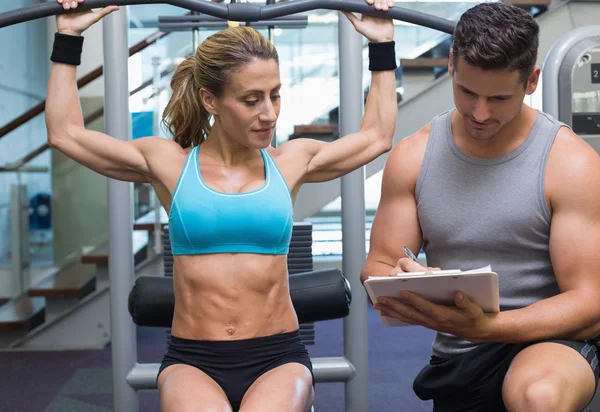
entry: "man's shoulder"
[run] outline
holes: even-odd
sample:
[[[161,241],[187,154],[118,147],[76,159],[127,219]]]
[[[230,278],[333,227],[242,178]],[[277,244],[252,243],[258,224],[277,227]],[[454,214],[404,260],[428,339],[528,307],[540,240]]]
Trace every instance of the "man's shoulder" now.
[[[430,131],[431,125],[427,124],[412,134],[400,140],[391,151],[386,162],[384,173],[387,181],[394,185],[406,185],[413,188],[418,178],[424,158]]]
[[[389,157],[398,160],[402,160],[406,158],[410,158],[419,157],[420,155],[424,155],[431,129],[431,123],[428,123],[414,133],[400,140],[394,147],[390,153]]]
[[[546,170],[546,184],[547,193],[551,203],[555,205],[557,201],[581,198],[594,193],[594,198],[600,191],[600,156],[585,139],[579,136],[567,127],[561,127],[557,133],[549,155]]]
[[[581,165],[592,166],[596,165],[600,167],[600,157],[596,151],[585,139],[578,135],[566,126],[561,126],[557,132],[552,146],[550,150],[550,160],[554,166],[563,167],[575,170]]]

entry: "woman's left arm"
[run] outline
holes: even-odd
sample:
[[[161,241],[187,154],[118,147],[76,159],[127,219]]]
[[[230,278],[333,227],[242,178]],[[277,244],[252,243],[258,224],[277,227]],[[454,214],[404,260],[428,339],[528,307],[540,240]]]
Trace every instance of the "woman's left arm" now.
[[[359,131],[340,138],[332,142],[323,142],[312,139],[296,139],[281,145],[280,150],[306,155],[307,163],[302,182],[319,182],[331,180],[342,176],[366,164],[391,149],[397,118],[397,102],[395,82],[395,70],[391,68],[388,61],[395,60],[395,56],[386,55],[378,57],[384,61],[372,62],[373,67],[370,90],[368,94],[363,120]],[[358,32],[367,38],[373,47],[393,54],[393,45],[394,27],[391,19],[382,19],[364,16],[360,19],[350,13],[344,13]],[[385,4],[380,3],[375,5],[376,9],[385,10],[393,6],[393,1],[385,0]],[[384,70],[378,70],[378,63],[383,63]],[[373,46],[373,43],[387,43]],[[372,5],[373,0],[366,0]]]

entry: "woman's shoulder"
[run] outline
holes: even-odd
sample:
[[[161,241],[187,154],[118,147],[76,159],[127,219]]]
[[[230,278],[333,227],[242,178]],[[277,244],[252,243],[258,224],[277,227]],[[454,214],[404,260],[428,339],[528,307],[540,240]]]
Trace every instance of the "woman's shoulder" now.
[[[266,149],[271,156],[275,158],[278,157],[294,157],[300,160],[303,154],[309,155],[312,153],[317,151],[319,147],[326,143],[314,139],[304,138],[299,138],[284,142],[276,147],[269,147]]]

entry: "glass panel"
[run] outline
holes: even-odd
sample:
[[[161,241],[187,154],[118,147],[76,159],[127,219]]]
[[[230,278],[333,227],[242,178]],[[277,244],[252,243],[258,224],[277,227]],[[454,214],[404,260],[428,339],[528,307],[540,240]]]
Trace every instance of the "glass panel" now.
[[[0,270],[10,270],[12,265],[11,236],[11,185],[22,184],[27,186],[27,200],[30,205],[29,227],[25,230],[29,243],[29,257],[31,265],[31,280],[34,284],[47,267],[60,266],[67,257],[81,253],[83,248],[100,246],[107,238],[106,178],[76,163],[57,151],[47,150],[26,164],[21,172],[0,172]],[[46,144],[45,114],[41,113],[0,140],[0,167],[7,167],[35,149]],[[0,110],[0,126],[3,126],[44,99],[47,83],[48,66],[38,63],[29,66],[39,67],[44,76],[40,75],[33,76],[20,88],[18,81],[12,82],[15,90],[0,90],[2,101],[11,103]],[[87,129],[104,132],[103,96],[90,96],[84,92],[79,95]],[[144,60],[141,54],[130,58],[130,90],[140,87],[145,80],[152,80],[152,65]],[[148,201],[151,197],[147,187],[137,188],[136,216],[146,213]],[[135,132],[143,131],[146,125],[142,110],[137,106],[138,113],[132,111],[132,124]],[[132,98],[131,108],[136,109],[136,98],[146,104],[153,91],[151,87],[146,87],[143,93]],[[134,43],[154,33],[157,29],[142,29]],[[30,168],[46,168],[46,172],[27,172]],[[148,66],[148,70],[140,71],[141,63]],[[103,83],[102,77],[92,83]],[[48,46],[43,39],[43,49]],[[143,57],[153,56],[147,53]]]
[[[129,59],[129,86],[131,91],[137,91],[130,98],[129,105],[132,123],[132,139],[148,136],[159,136],[167,138],[171,137],[161,124],[162,114],[170,96],[170,80],[178,64],[193,51],[193,43],[192,32],[173,32],[159,40],[154,44]],[[144,183],[134,183],[133,201],[134,205],[134,220],[154,221],[149,214],[153,214],[156,209],[164,216],[164,210],[160,205],[151,185]],[[145,38],[157,30],[144,28],[142,29],[131,29],[132,37]]]
[[[128,41],[130,47],[135,44],[144,39],[149,35],[157,32],[158,18],[162,16],[177,16],[189,13],[189,10],[183,9],[179,7],[163,4],[144,4],[142,5],[133,5],[127,6],[130,29],[128,33]]]
[[[53,235],[50,211],[51,188],[50,153],[46,152],[25,166],[23,172],[6,172],[0,173],[0,267],[10,267],[12,251],[11,242],[11,231],[13,224],[11,220],[11,188],[15,185],[26,185],[26,197],[30,204],[29,231],[29,243],[31,263],[32,267],[47,267],[52,265],[53,261],[52,241]],[[3,154],[8,154],[1,160],[10,159],[16,160],[36,146],[23,146],[28,139],[20,140],[14,136],[20,134],[15,131],[1,141]],[[39,120],[35,119],[24,126],[22,133],[29,129],[36,129],[38,134],[45,135],[45,129]],[[0,166],[10,166],[10,160]],[[11,148],[11,143],[15,143]]]
[[[29,109],[39,104],[45,98],[49,65],[46,52],[48,47],[46,21],[34,20],[5,28],[0,39],[0,71],[2,80],[0,82],[0,127],[5,126]],[[10,276],[12,258],[11,231],[11,186],[18,184],[26,185],[25,208],[28,200],[37,205],[47,200],[46,195],[51,194],[50,174],[41,172],[30,173],[0,172],[0,272],[0,276]],[[45,143],[45,125],[43,116],[38,115],[28,122],[0,139],[0,167],[9,167],[17,162],[22,156]],[[46,211],[40,206],[32,211],[32,219],[25,231],[30,233],[25,245],[31,252],[31,262],[34,267],[44,267],[51,262],[52,250],[48,248],[52,235],[52,229],[48,228]],[[49,155],[42,155],[29,165],[44,168],[50,168]],[[0,12],[16,8],[13,2],[2,2]],[[36,3],[32,1],[21,1],[23,7]],[[23,49],[31,50],[31,53],[23,53]],[[0,281],[0,292],[7,292],[1,290],[3,285]]]

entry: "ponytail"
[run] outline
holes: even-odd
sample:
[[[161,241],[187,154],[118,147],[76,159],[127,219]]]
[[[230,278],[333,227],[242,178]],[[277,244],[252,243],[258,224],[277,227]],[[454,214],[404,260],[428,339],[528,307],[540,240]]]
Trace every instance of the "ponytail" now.
[[[195,56],[192,55],[179,64],[171,80],[170,85],[172,89],[172,95],[163,113],[162,121],[173,136],[173,140],[183,148],[193,147],[199,145],[203,140],[207,138],[211,130],[210,119],[210,115],[201,102],[199,96],[200,87],[197,83],[195,76],[196,63]]]

